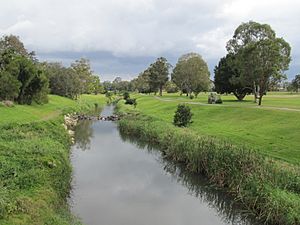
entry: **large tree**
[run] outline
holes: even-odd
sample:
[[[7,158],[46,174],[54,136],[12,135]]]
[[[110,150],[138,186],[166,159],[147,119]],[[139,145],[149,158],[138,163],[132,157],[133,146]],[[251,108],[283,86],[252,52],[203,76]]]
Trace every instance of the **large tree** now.
[[[185,91],[189,96],[192,92],[197,93],[208,90],[210,82],[209,76],[210,76],[207,64],[206,63],[199,54],[194,53],[190,53],[184,55],[180,57],[172,73],[172,81],[179,87],[181,91]]]
[[[81,94],[84,93],[90,93],[91,89],[90,91],[91,84],[93,81],[93,72],[91,69],[90,63],[88,59],[84,58],[80,58],[82,59],[76,60],[73,64],[72,62],[71,67],[75,72],[78,76],[81,82],[80,81],[80,86]]]
[[[288,43],[281,38],[277,38],[274,30],[268,25],[251,21],[247,23],[243,23],[235,30],[233,38],[227,43],[227,51],[237,56],[240,65],[241,81],[245,83],[252,83],[253,92],[255,97],[255,102],[258,98],[258,104],[261,105],[263,95],[267,92],[270,80],[272,77],[276,77],[277,81],[284,77],[283,72],[288,69],[289,64],[291,60],[290,55],[291,49]]]
[[[243,100],[246,95],[252,93],[252,87],[251,83],[249,84],[246,83],[241,80],[240,74],[237,62],[235,55],[231,54],[227,54],[226,57],[221,58],[217,66],[215,67],[214,72],[215,73],[214,82],[216,92],[217,92],[221,94],[227,93],[225,94],[233,93],[239,101]]]
[[[145,73],[149,73],[149,83],[151,88],[155,93],[158,89],[159,91],[159,95],[162,96],[162,91],[164,86],[168,80],[169,72],[169,70],[171,66],[164,57],[160,57],[152,64],[150,66],[145,72]]]

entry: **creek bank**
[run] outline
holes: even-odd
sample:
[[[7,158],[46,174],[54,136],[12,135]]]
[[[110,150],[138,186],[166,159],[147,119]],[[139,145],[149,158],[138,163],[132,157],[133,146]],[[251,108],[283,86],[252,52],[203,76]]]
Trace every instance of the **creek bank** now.
[[[205,175],[209,179],[211,183],[223,189],[235,198],[243,207],[247,213],[253,214],[260,220],[267,224],[300,225],[300,175],[299,168],[285,168],[271,160],[265,158],[257,152],[245,147],[240,147],[221,141],[216,138],[199,134],[192,131],[187,128],[177,128],[170,124],[155,118],[136,113],[129,113],[118,106],[118,110],[122,118],[119,122],[119,128],[122,132],[127,133],[152,144],[162,151],[165,156],[176,162],[183,163],[189,171]]]
[[[87,112],[94,109],[94,104],[81,102],[73,107],[68,107],[61,105],[63,113],[68,113],[64,116],[62,114],[50,120],[42,121],[35,121],[27,123],[10,123],[0,124],[0,225],[7,225],[16,224],[23,225],[34,224],[65,225],[69,224],[76,225],[81,223],[71,214],[67,200],[70,194],[72,169],[70,162],[70,151],[71,141],[74,141],[74,129],[78,120],[74,117],[75,113],[70,113],[76,111],[83,112]]]

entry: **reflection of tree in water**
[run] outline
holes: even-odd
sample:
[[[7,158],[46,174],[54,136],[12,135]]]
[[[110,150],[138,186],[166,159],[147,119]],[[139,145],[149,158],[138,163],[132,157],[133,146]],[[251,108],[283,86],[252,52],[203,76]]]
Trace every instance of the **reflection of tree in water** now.
[[[93,121],[89,120],[83,120],[79,122],[75,129],[75,143],[77,147],[83,150],[89,150],[91,146],[90,143],[93,136],[93,130],[91,124],[92,126]]]
[[[189,172],[183,164],[174,163],[174,162],[160,155],[158,161],[162,164],[163,168],[167,173],[171,174],[176,181],[184,186],[189,190],[189,194],[194,195],[202,201],[207,203],[210,207],[216,209],[220,218],[226,223],[234,225],[257,225],[262,223],[254,220],[254,217],[244,210],[242,208],[240,204],[239,204],[231,197],[223,191],[217,188],[212,186],[204,177],[198,174]],[[159,146],[153,146],[144,140],[140,140],[136,137],[122,132],[119,128],[119,133],[122,140],[129,142],[133,144],[142,149],[146,149],[150,152],[156,152]]]

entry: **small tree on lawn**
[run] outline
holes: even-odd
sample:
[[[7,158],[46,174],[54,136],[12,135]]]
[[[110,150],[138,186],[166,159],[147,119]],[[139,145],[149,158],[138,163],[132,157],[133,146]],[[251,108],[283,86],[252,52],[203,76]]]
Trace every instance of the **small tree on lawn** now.
[[[181,104],[180,103],[177,107],[177,109],[174,116],[174,125],[180,127],[184,127],[188,126],[189,123],[191,123],[191,119],[193,114],[192,114],[189,106]]]

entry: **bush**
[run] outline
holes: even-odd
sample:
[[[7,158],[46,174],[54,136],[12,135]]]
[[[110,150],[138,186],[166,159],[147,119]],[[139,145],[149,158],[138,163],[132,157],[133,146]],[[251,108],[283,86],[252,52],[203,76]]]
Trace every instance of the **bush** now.
[[[217,104],[222,104],[223,102],[221,98],[218,99],[214,102]]]
[[[135,108],[137,104],[136,99],[127,98],[125,102],[125,104],[134,105]]]
[[[123,95],[123,99],[126,100],[130,98],[130,96],[128,92],[124,92]]]
[[[185,105],[179,104],[175,113],[174,118],[174,125],[177,126],[181,127],[185,127],[190,123],[191,123],[192,114],[189,106]]]
[[[189,98],[192,99],[194,99],[194,95],[190,94]]]

